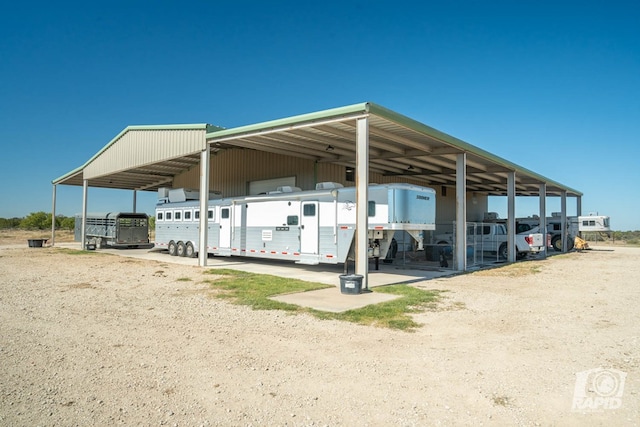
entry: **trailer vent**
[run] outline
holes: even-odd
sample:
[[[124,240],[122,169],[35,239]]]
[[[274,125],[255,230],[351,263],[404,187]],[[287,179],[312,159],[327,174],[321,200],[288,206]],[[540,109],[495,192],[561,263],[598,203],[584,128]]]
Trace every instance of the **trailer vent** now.
[[[298,192],[303,190],[301,188],[292,186],[280,186],[275,190],[284,193]]]
[[[339,183],[333,182],[322,182],[316,184],[316,190],[323,190],[330,189],[343,188],[343,185]]]

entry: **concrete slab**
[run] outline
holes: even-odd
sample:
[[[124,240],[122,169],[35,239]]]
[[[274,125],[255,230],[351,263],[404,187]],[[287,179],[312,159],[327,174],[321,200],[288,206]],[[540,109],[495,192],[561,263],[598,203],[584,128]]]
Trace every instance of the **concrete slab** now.
[[[277,296],[270,298],[273,300],[310,308],[322,311],[337,313],[364,307],[368,305],[381,303],[395,299],[400,296],[375,292],[370,292],[359,294],[342,294],[339,288],[333,287],[319,290]]]

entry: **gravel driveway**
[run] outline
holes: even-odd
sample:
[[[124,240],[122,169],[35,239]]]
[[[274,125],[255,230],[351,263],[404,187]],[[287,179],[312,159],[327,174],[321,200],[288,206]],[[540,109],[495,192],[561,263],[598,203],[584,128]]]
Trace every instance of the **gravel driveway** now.
[[[448,291],[439,309],[415,315],[423,325],[417,332],[408,333],[273,311],[255,311],[212,298],[199,267],[99,254],[72,255],[56,248],[0,248],[0,426],[62,425],[169,425],[173,426],[248,425],[352,426],[359,425],[636,425],[640,424],[640,249],[627,247],[606,248],[558,256],[539,262],[518,263],[518,268],[492,270],[421,282],[413,286]]]

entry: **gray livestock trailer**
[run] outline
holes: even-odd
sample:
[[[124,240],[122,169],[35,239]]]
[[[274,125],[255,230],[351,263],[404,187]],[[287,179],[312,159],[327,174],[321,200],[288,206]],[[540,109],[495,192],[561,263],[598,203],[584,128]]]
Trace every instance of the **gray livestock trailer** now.
[[[149,219],[147,214],[139,213],[110,212],[108,213],[87,213],[85,234],[87,242],[101,248],[107,247],[124,248],[132,248],[142,246],[149,245]],[[81,241],[82,237],[82,215],[76,215],[74,237],[75,241]]]
[[[210,198],[208,210],[208,231],[207,252],[214,255],[250,257],[289,260],[302,264],[341,263],[353,258],[356,226],[356,189],[352,187],[345,188],[335,183],[319,183],[315,190],[301,191],[294,187],[283,187],[263,195],[228,198]],[[395,231],[407,231],[422,249],[423,230],[435,230],[435,190],[428,188],[406,184],[369,185],[368,226],[370,257],[384,258],[391,245]],[[196,193],[161,189],[159,202],[156,207],[156,247],[166,249],[172,255],[195,257],[199,246],[199,228],[200,208]]]

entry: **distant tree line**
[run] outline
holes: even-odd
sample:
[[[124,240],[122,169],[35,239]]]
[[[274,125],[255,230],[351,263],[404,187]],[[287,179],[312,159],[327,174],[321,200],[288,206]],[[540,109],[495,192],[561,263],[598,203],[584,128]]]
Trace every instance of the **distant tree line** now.
[[[41,212],[33,212],[23,218],[0,218],[0,229],[18,228],[28,230],[41,230],[50,229],[52,224],[52,217],[51,213]],[[75,218],[62,215],[57,215],[55,218],[55,224],[57,229],[62,229],[73,230],[75,225]]]
[[[617,241],[622,240],[630,244],[640,244],[640,230],[636,230],[634,231],[615,231],[611,234],[613,234],[613,239]]]
[[[0,229],[11,229],[40,230],[51,229],[52,223],[52,214],[41,211],[32,213],[23,218],[0,218]],[[56,229],[74,231],[75,223],[75,217],[69,217],[62,215],[56,215],[55,220]],[[149,217],[149,229],[155,229],[155,217]]]

